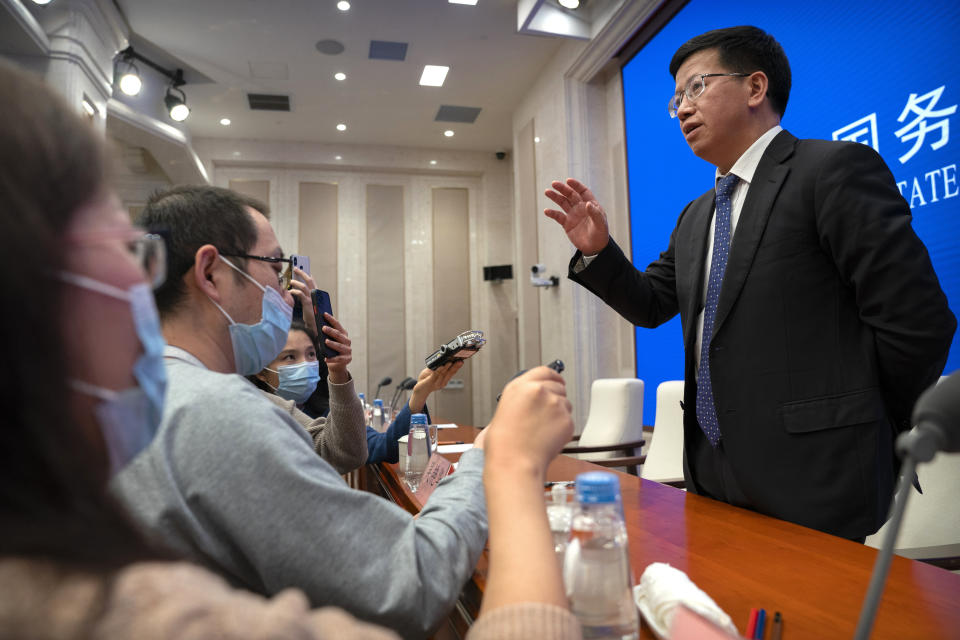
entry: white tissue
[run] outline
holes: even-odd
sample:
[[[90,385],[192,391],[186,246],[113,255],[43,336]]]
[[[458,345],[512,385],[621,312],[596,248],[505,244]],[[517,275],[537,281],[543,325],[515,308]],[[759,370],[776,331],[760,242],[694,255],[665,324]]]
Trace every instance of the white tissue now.
[[[690,609],[734,634],[738,632],[730,617],[702,590],[693,583],[685,573],[665,563],[658,562],[649,564],[641,576],[640,583],[635,589],[635,598],[640,606],[642,599],[646,607],[641,607],[641,612],[645,609],[652,620],[648,620],[651,626],[658,630],[669,630],[676,607],[680,602]]]

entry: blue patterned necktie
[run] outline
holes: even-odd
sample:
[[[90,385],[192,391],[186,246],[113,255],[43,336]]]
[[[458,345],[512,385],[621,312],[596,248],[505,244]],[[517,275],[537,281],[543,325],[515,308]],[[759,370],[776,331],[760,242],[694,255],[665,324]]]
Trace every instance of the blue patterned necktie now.
[[[712,447],[716,448],[721,437],[712,388],[710,366],[710,348],[718,299],[729,253],[731,229],[731,195],[739,179],[732,173],[720,179],[716,188],[716,206],[714,240],[704,312],[697,386],[696,412],[698,421]]]

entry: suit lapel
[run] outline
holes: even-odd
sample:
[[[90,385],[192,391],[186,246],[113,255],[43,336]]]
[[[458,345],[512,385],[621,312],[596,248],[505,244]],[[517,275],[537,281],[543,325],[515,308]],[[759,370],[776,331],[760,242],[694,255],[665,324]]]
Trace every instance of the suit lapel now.
[[[774,138],[761,158],[746,197],[732,242],[718,302],[714,325],[714,335],[716,335],[739,296],[761,240],[778,193],[790,169],[783,163],[793,152],[797,139],[784,130]]]

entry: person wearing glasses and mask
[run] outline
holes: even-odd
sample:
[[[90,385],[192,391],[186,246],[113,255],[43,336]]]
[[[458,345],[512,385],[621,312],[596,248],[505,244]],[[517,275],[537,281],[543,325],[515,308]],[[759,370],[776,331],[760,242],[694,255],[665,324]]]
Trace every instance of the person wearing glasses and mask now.
[[[332,315],[326,319],[331,323],[323,337],[337,355],[324,361],[325,378],[321,380],[315,319],[312,312],[302,313],[302,308],[313,309],[309,291],[317,287],[311,276],[287,263],[280,276],[280,288],[292,295],[301,316],[293,319],[286,340],[279,354],[261,370],[247,377],[272,401],[287,412],[305,428],[313,439],[315,451],[342,475],[363,466],[367,459],[367,437],[365,431],[364,409],[355,390],[353,380],[347,368],[352,359],[352,346],[346,329]],[[322,394],[329,411],[310,415],[311,407],[305,406]],[[316,393],[321,385],[327,393]],[[276,263],[281,265],[288,258],[283,258]]]
[[[657,327],[680,313],[685,347],[684,464],[687,487],[696,493],[857,541],[876,531],[886,519],[896,474],[893,440],[908,424],[912,407],[921,391],[937,380],[945,362],[956,324],[924,246],[911,227],[911,212],[886,164],[873,149],[858,143],[798,139],[780,126],[791,87],[790,65],[778,41],[754,26],[718,29],[692,38],[678,49],[668,67],[677,85],[667,109],[693,153],[716,167],[715,187],[689,203],[681,213],[665,251],[643,271],[634,267],[609,235],[605,213],[588,187],[575,179],[554,182],[546,194],[561,209],[544,212],[561,225],[576,248],[568,274],[636,326]]]

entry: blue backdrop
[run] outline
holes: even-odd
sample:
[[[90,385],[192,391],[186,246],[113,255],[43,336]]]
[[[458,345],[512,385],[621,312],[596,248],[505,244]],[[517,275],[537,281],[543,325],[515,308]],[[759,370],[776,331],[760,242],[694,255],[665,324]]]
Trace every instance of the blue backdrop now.
[[[642,269],[666,249],[669,236],[684,205],[712,187],[715,168],[694,156],[683,139],[677,121],[669,118],[666,106],[676,84],[667,69],[675,49],[693,36],[717,28],[751,23],[771,33],[782,45],[791,63],[794,83],[782,125],[799,138],[848,139],[871,145],[884,157],[912,209],[914,229],[925,243],[954,313],[960,317],[960,182],[957,169],[960,146],[960,54],[960,2],[945,0],[918,3],[884,0],[835,2],[775,3],[745,0],[724,4],[713,0],[692,0],[622,68],[629,179],[632,261]],[[637,376],[646,382],[645,424],[653,424],[656,386],[663,380],[683,379],[683,346],[679,317],[654,330],[636,328]],[[955,337],[945,372],[960,369],[960,337]]]

